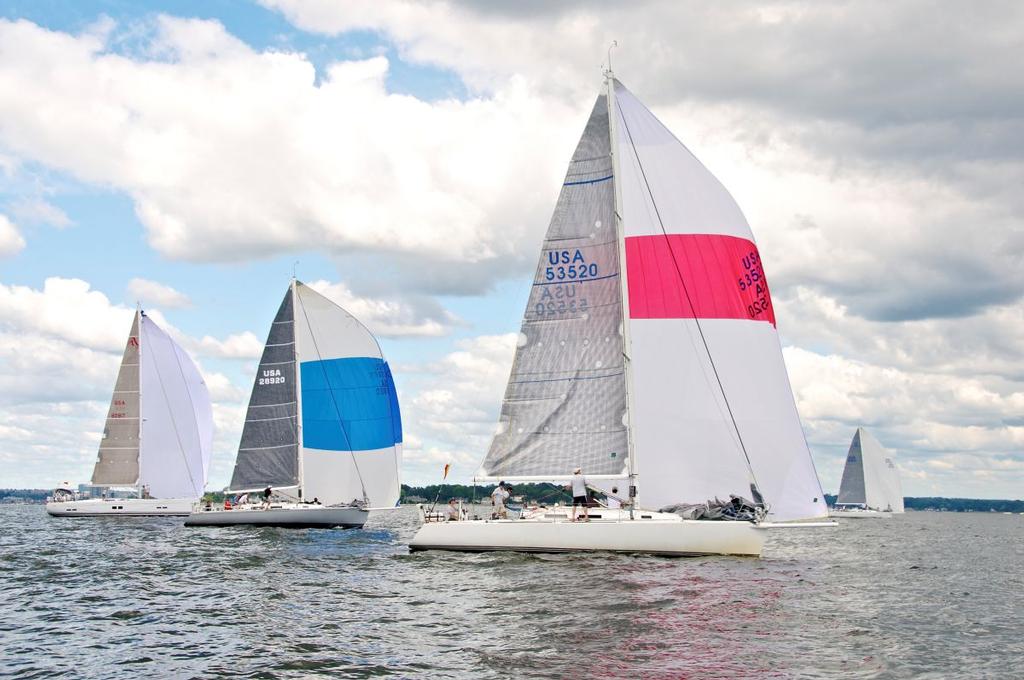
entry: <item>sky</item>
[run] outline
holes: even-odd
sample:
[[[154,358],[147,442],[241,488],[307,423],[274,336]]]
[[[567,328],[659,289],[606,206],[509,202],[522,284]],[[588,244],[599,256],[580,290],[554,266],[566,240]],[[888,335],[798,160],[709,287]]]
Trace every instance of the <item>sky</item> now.
[[[1010,1],[942,5],[918,1],[718,3],[677,1],[518,3],[298,0],[228,1],[0,0],[0,487],[41,487],[89,479],[124,341],[137,301],[190,352],[204,374],[214,402],[215,442],[209,489],[228,482],[261,345],[293,272],[361,319],[378,335],[397,381],[404,423],[404,482],[435,483],[449,461],[454,481],[470,479],[493,434],[534,267],[565,169],[602,82],[601,68],[612,39],[615,72],[729,189],[753,227],[773,294],[785,359],[807,439],[824,489],[835,493],[854,428],[864,425],[894,453],[908,496],[1024,498],[1024,275],[1024,69],[1024,6]]]

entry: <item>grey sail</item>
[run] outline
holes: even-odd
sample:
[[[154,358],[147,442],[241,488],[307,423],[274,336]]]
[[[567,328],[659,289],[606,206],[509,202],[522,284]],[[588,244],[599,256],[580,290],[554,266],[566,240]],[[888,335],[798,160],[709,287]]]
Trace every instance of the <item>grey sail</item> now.
[[[614,219],[614,189],[606,98],[599,96],[571,161],[545,239],[523,321],[510,378],[504,397],[498,428],[482,467],[484,475],[507,476],[566,475],[579,465],[589,474],[620,474],[626,467],[628,433],[625,425],[627,404],[623,357],[622,308],[619,274],[619,252]]]
[[[298,485],[298,453],[294,318],[292,290],[290,286],[272,324],[255,378],[230,486],[232,490],[255,489],[266,486],[283,487]]]
[[[139,315],[136,311],[123,355],[107,416],[95,466],[92,475],[92,484],[104,486],[135,486],[139,477],[139,458],[140,426]]]

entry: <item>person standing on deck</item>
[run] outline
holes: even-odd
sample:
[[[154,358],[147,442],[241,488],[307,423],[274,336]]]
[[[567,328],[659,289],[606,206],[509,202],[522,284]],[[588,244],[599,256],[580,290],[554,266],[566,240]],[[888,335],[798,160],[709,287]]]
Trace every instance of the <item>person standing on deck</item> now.
[[[505,483],[502,481],[492,492],[491,497],[494,508],[493,515],[495,519],[502,519],[507,518],[507,512],[505,508],[505,502],[509,495],[505,488]]]
[[[584,521],[589,521],[588,508],[587,485],[586,479],[582,474],[582,469],[578,467],[574,471],[571,481],[571,490],[573,498],[572,521],[577,521],[576,510],[577,506],[583,506]]]

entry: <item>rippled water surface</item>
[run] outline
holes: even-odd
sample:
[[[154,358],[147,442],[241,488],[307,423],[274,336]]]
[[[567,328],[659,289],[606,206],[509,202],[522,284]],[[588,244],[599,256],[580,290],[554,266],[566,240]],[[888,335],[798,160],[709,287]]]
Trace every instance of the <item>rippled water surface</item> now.
[[[0,506],[0,675],[18,677],[366,677],[649,677],[1008,678],[1024,671],[1024,515],[913,513],[891,520],[846,520],[838,529],[781,531],[772,535],[763,559],[723,558],[675,559],[629,556],[408,553],[406,544],[419,522],[412,508],[374,515],[363,531],[183,527],[179,518],[65,519],[48,517],[41,506]]]

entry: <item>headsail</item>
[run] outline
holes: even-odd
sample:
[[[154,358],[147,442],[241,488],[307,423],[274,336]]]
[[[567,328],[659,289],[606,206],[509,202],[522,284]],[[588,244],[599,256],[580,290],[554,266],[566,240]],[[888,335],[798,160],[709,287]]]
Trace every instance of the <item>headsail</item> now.
[[[392,507],[399,500],[402,433],[398,400],[390,369],[374,336],[354,317],[322,295],[300,282],[295,282],[296,357],[300,367],[301,462],[303,498],[331,503],[366,499],[371,507]]]
[[[141,364],[140,388],[143,396],[141,404],[142,424],[139,460],[139,483],[147,487],[154,498],[197,498],[202,495],[206,483],[212,449],[213,425],[210,397],[203,378],[187,353],[148,317],[140,312]]]
[[[139,323],[140,313],[136,312],[126,344],[108,412],[91,480],[93,485],[108,486],[134,486],[139,478],[139,436],[140,418]]]
[[[858,428],[851,443],[843,473],[837,504],[862,504],[871,509],[882,511],[904,512],[904,503],[902,489],[897,470],[890,454],[874,437],[863,428]]]
[[[505,476],[568,475],[579,465],[589,474],[618,474],[626,468],[628,445],[618,246],[614,218],[614,193],[606,96],[599,96],[571,161],[545,239],[523,321],[510,379],[504,397],[498,429],[482,467],[485,475]]]
[[[764,268],[750,229],[740,209],[724,187],[656,117],[619,82],[615,81],[618,164],[625,242],[634,403],[633,422],[641,501],[653,506],[734,494],[749,495],[750,469],[775,519],[783,520],[826,516],[826,505],[799,420],[784,364]]]
[[[296,387],[294,311],[292,290],[289,288],[272,323],[254,382],[230,487],[235,490],[261,488],[265,486],[282,487],[298,486],[299,480],[298,457],[298,403]]]

